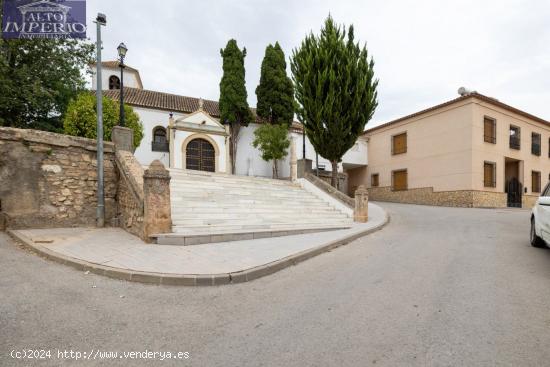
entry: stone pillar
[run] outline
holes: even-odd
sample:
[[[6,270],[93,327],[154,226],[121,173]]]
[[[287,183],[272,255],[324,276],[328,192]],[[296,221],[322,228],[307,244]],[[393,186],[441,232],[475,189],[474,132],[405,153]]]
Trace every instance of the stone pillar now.
[[[159,160],[155,160],[151,164],[145,171],[143,176],[144,200],[144,237],[147,242],[151,235],[157,233],[169,233],[172,229],[170,195],[170,176],[169,172]]]
[[[368,192],[364,185],[360,185],[355,192],[355,200],[354,217],[354,221],[364,223],[368,221]]]
[[[297,170],[297,162],[296,151],[295,140],[291,138],[290,155],[290,177],[292,182],[296,181],[298,176],[297,175],[298,171]]]
[[[119,150],[134,152],[133,141],[133,130],[129,128],[125,127],[117,126],[113,126],[111,134],[111,139],[114,144],[116,149]]]
[[[297,161],[297,178],[301,178],[305,177],[305,174],[312,171],[312,160],[308,159],[301,159]]]

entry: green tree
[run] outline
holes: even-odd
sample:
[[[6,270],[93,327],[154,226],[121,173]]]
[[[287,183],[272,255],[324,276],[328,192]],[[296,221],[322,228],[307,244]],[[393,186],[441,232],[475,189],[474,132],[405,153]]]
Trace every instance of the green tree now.
[[[294,105],[292,80],[287,76],[286,67],[285,55],[278,42],[274,46],[268,45],[265,51],[265,55],[261,67],[261,72],[260,83],[256,89],[257,101],[257,115],[263,119],[273,124],[291,124],[294,116]]]
[[[2,39],[0,33],[0,126],[9,126],[23,128],[31,128],[62,132],[63,117],[69,101],[85,88],[85,78],[82,72],[93,59],[94,51],[94,46],[86,41],[71,39]],[[0,13],[4,2],[0,0]]]
[[[337,187],[337,167],[343,156],[355,143],[358,137],[364,130],[365,125],[372,117],[377,106],[377,90],[378,81],[374,76],[374,62],[372,58],[369,59],[366,45],[362,46],[354,41],[354,29],[351,25],[347,31],[345,26],[339,27],[330,16],[326,20],[320,35],[316,36],[311,33],[302,41],[301,46],[293,51],[291,66],[295,88],[295,94],[298,104],[297,115],[310,141],[317,152],[332,163],[332,186]]]
[[[278,174],[277,161],[283,158],[287,155],[287,150],[290,145],[290,141],[288,137],[288,126],[285,124],[264,124],[254,131],[255,138],[253,142],[253,146],[261,151],[261,156],[264,161],[273,161],[273,178],[278,178]]]
[[[247,101],[247,93],[245,85],[245,74],[244,59],[246,55],[246,47],[241,51],[238,47],[237,43],[233,38],[227,42],[226,48],[219,51],[223,59],[223,75],[220,84],[220,97],[219,101],[220,115],[220,119],[222,123],[230,125],[230,155],[233,175],[235,172],[235,167],[239,134],[241,126],[247,126],[252,121],[253,117]]]
[[[94,94],[87,92],[83,92],[69,103],[63,125],[64,133],[70,135],[96,139],[97,135],[96,125],[97,121],[96,98]],[[118,124],[120,112],[120,104],[110,98],[103,96],[103,111],[104,139],[110,142],[112,128]],[[138,115],[131,106],[124,104],[125,120],[125,126],[134,130],[133,138],[134,147],[138,147],[143,137],[143,126]]]

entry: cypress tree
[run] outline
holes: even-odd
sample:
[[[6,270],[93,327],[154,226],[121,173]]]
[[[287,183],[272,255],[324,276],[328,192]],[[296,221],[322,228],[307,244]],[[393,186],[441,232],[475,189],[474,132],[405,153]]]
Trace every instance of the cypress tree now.
[[[254,147],[259,148],[262,153],[262,158],[267,161],[272,159],[273,163],[273,178],[278,178],[278,160],[282,159],[287,154],[287,150],[290,143],[288,136],[288,128],[292,122],[294,114],[294,110],[293,89],[292,80],[287,76],[285,56],[283,51],[278,42],[274,46],[270,44],[266,47],[265,54],[261,67],[261,72],[260,83],[256,89],[257,101],[257,115],[269,124],[262,126],[255,131],[255,139],[253,143]]]
[[[220,117],[222,123],[230,125],[230,154],[232,166],[231,168],[233,175],[235,172],[235,168],[238,140],[241,126],[247,126],[251,122],[253,117],[247,101],[247,93],[245,85],[245,74],[244,59],[246,55],[246,47],[241,51],[238,46],[236,40],[232,39],[227,42],[226,48],[219,51],[223,59],[223,75],[220,84],[220,97],[219,101]]]
[[[260,83],[256,89],[257,101],[257,115],[263,119],[273,124],[285,124],[290,125],[294,115],[294,110],[293,89],[292,80],[287,76],[285,56],[283,51],[278,42],[274,46],[270,44],[266,47],[265,54],[261,67],[261,74]]]
[[[303,125],[307,136],[317,152],[332,163],[332,186],[337,187],[338,165],[344,155],[355,143],[367,123],[372,117],[377,106],[377,90],[378,80],[374,78],[374,61],[369,56],[366,46],[355,43],[353,25],[346,32],[346,26],[337,26],[330,15],[326,20],[320,35],[316,36],[311,33],[302,41],[301,46],[293,51],[291,66],[295,88],[295,95],[298,103],[297,114],[298,118]]]

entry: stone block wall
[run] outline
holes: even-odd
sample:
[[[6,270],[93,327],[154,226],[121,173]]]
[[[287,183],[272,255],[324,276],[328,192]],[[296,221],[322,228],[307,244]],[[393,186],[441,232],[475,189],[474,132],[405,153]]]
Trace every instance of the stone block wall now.
[[[392,191],[390,187],[376,187],[368,189],[369,195],[369,199],[373,201],[382,201],[415,204],[441,206],[469,207],[473,207],[472,191],[460,191],[434,192],[432,188],[422,188],[399,191]]]
[[[35,130],[7,128],[0,127],[0,190],[1,212],[6,218],[8,228],[21,228],[30,227],[35,228],[85,226],[94,226],[96,221],[96,212],[97,168],[95,140],[64,135]],[[110,223],[111,219],[116,216],[116,196],[118,179],[115,164],[114,145],[105,141],[104,167],[106,223]]]
[[[507,207],[507,197],[505,193],[468,190],[434,192],[432,187],[412,189],[401,191],[392,191],[390,187],[377,187],[368,189],[370,200],[426,205],[458,207]]]
[[[522,207],[525,208],[532,208],[535,204],[539,196],[537,195],[525,195],[525,193],[522,197]]]
[[[474,207],[485,208],[483,207],[490,208],[500,208],[507,207],[507,203],[508,201],[506,193],[493,192],[483,191],[472,191],[472,198]]]

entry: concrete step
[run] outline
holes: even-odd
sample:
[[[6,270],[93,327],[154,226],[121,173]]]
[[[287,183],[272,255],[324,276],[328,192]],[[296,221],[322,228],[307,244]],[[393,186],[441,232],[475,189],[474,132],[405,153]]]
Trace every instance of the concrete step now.
[[[240,207],[255,206],[262,207],[260,206],[275,207],[280,206],[301,208],[302,207],[329,207],[329,204],[313,199],[302,199],[286,200],[282,198],[275,199],[266,197],[262,198],[256,197],[238,197],[232,196],[230,197],[224,196],[219,198],[211,197],[204,197],[184,198],[172,197],[172,207],[204,207],[213,206],[231,208]]]
[[[286,180],[281,180],[252,176],[241,176],[207,172],[175,170],[170,170],[170,174],[173,180],[183,179],[188,180],[206,181],[215,182],[231,182],[254,183],[259,183],[271,185],[277,185],[296,186],[296,184]]]
[[[312,222],[308,221],[275,223],[239,223],[219,225],[173,225],[173,232],[196,232],[200,233],[216,231],[225,231],[233,233],[245,230],[271,230],[275,229],[280,230],[287,230],[305,227],[312,228],[310,227],[321,228],[331,228],[335,226],[351,226],[351,220],[336,220],[338,221],[322,222]]]
[[[177,242],[177,244],[203,243],[211,242],[214,236],[228,240],[235,240],[257,236],[278,236],[288,233],[300,233],[300,231],[316,231],[350,227],[353,221],[348,216],[304,189],[298,184],[287,181],[262,178],[183,170],[171,170],[171,196],[173,235],[163,235],[157,238],[159,243]]]
[[[316,218],[308,216],[306,221],[300,221],[300,217],[289,218],[285,216],[283,217],[259,217],[237,218],[182,218],[178,217],[172,219],[173,226],[184,226],[188,227],[193,226],[215,226],[234,225],[238,226],[253,225],[268,225],[285,224],[291,221],[302,224],[306,222],[310,224],[326,224],[347,221],[348,217],[338,216],[320,216]]]
[[[274,208],[266,206],[267,207],[234,207],[229,210],[227,208],[219,207],[172,207],[172,216],[187,216],[194,217],[192,216],[206,217],[222,215],[226,216],[246,214],[254,215],[258,215],[274,213],[281,215],[288,215],[293,214],[299,216],[314,214],[325,214],[329,215],[334,213],[346,215],[332,208],[328,208],[320,206],[317,208],[310,207],[306,208],[302,208],[298,211],[294,208]]]
[[[152,236],[157,244],[162,245],[196,245],[210,243],[226,242],[248,240],[294,235],[327,231],[349,228],[351,225],[344,224],[340,225],[337,224],[332,226],[308,226],[266,229],[264,228],[255,228],[251,227],[240,229],[220,229],[214,230],[210,229],[207,233],[202,233],[197,231],[189,230],[165,234],[157,234]]]

